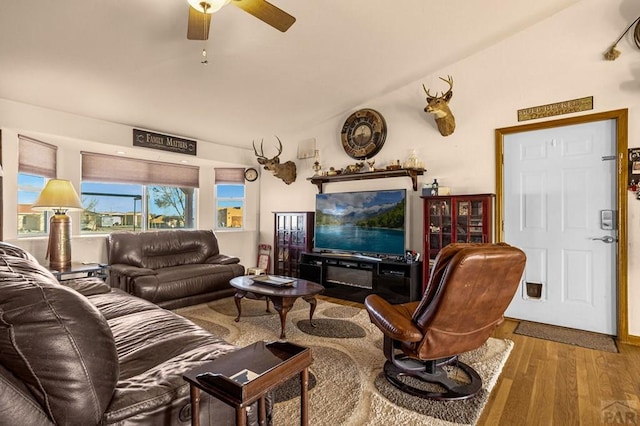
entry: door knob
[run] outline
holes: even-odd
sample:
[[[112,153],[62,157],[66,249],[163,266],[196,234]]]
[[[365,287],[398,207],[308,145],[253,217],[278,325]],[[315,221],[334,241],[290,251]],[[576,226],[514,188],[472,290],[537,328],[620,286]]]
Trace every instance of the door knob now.
[[[591,240],[599,240],[609,244],[614,242],[618,240],[611,236],[604,236],[602,237],[597,238],[595,237],[591,238]]]

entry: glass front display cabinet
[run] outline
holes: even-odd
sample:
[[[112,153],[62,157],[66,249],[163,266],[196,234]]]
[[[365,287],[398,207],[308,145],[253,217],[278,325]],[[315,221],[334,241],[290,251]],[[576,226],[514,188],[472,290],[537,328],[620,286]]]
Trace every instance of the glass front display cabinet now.
[[[439,196],[423,196],[423,227],[424,231],[423,248],[424,257],[423,268],[423,286],[427,285],[429,279],[430,271],[436,257],[441,249],[449,244],[457,242],[466,243],[485,243],[494,241],[493,222],[493,210],[495,194],[476,194],[474,195]]]
[[[274,212],[275,217],[274,230],[275,257],[274,262],[274,274],[292,277],[299,277],[299,261],[301,253],[307,252],[311,252],[313,248],[314,224],[315,212]]]

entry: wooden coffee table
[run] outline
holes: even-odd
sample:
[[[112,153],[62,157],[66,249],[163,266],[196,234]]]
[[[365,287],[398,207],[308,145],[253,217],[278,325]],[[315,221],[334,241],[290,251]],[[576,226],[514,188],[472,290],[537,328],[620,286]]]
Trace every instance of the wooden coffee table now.
[[[233,278],[230,282],[231,286],[237,289],[234,299],[238,311],[238,315],[235,321],[238,322],[241,316],[241,299],[245,297],[248,293],[264,296],[271,300],[280,317],[281,327],[280,339],[286,339],[285,326],[287,314],[293,305],[296,299],[301,298],[310,304],[310,313],[309,318],[313,327],[312,319],[317,303],[315,296],[323,292],[325,288],[317,283],[297,278],[288,278],[294,281],[293,285],[280,287],[270,285],[258,282],[253,280],[254,276],[240,276]]]

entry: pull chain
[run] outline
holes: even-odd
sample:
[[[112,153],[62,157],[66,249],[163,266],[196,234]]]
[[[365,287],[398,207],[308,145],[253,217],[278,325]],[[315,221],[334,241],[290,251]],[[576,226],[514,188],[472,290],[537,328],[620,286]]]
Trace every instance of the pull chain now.
[[[207,19],[207,15],[206,15],[209,4],[207,3],[203,3],[203,8],[204,12],[202,16],[203,20],[203,34],[207,35],[203,41],[203,45],[202,54],[201,64],[208,64],[206,45],[208,37],[208,33],[209,29],[207,24],[209,20]]]

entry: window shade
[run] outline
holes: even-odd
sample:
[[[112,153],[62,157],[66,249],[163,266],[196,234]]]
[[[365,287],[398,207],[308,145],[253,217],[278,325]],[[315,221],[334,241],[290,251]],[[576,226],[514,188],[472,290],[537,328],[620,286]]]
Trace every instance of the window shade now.
[[[22,135],[18,135],[19,143],[19,162],[18,169],[20,173],[30,174],[53,179],[57,178],[57,147],[53,145],[30,138]]]
[[[142,184],[147,185],[160,185],[199,188],[199,167],[160,162],[94,153],[82,152],[82,179],[87,181]]]
[[[215,168],[215,183],[218,184],[233,184],[244,183],[244,168]]]

